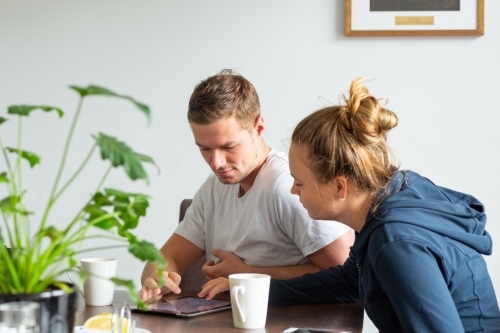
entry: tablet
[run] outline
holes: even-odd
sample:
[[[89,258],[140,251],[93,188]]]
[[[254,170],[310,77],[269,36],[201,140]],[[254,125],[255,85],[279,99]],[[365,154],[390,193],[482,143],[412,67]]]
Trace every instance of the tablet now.
[[[231,304],[229,300],[219,300],[215,299],[209,300],[203,298],[188,296],[187,296],[151,304],[148,304],[144,310],[135,308],[131,309],[131,312],[181,317],[192,317],[217,312],[227,310],[231,308]]]

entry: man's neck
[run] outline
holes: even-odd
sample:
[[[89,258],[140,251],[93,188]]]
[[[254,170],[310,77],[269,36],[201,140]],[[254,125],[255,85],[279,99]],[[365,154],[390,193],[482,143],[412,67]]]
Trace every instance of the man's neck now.
[[[267,160],[267,157],[271,149],[263,140],[262,145],[259,151],[261,155],[256,166],[250,174],[241,182],[240,181],[240,186],[239,190],[238,197],[242,197],[252,186],[260,170]]]

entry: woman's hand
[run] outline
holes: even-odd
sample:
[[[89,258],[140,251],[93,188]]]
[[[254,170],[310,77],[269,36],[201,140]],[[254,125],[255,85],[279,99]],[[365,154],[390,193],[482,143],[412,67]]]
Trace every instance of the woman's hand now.
[[[204,297],[208,300],[212,299],[213,297],[219,293],[224,291],[229,290],[229,279],[220,277],[209,281],[204,285],[203,284],[202,289],[198,294],[199,297]]]

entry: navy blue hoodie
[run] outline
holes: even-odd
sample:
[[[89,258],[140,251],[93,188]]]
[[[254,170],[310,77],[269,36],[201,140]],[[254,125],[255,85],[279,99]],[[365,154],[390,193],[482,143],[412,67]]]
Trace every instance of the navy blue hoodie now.
[[[473,196],[437,186],[427,179],[411,171],[397,171],[391,180],[387,188],[379,193],[380,204],[373,214],[369,214],[364,226],[356,238],[349,257],[343,265],[288,280],[272,280],[269,303],[271,304],[348,302],[361,300],[369,317],[382,332],[500,332],[500,313],[493,286],[482,255],[492,253],[492,239],[485,229],[486,219],[483,205]]]

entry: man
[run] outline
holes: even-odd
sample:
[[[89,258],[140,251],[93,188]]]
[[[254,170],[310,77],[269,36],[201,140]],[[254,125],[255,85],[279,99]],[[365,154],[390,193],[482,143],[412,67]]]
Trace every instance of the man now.
[[[299,200],[289,192],[292,182],[286,155],[270,148],[263,139],[265,125],[261,115],[258,96],[252,84],[242,76],[230,70],[224,70],[214,76],[210,77],[196,86],[191,96],[188,109],[188,118],[196,145],[213,172],[195,195],[183,221],[161,249],[169,264],[164,272],[165,282],[161,289],[158,283],[159,279],[152,264],[146,264],[142,276],[141,299],[147,302],[157,302],[168,292],[179,293],[181,277],[198,262],[206,261],[201,270],[209,278],[226,277],[231,273],[252,272],[266,273],[277,279],[287,279],[344,263],[354,239],[352,230],[339,223],[311,220]],[[206,281],[205,277],[190,287],[199,291]]]

